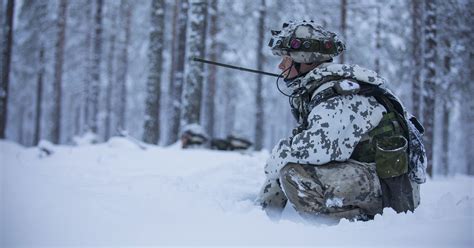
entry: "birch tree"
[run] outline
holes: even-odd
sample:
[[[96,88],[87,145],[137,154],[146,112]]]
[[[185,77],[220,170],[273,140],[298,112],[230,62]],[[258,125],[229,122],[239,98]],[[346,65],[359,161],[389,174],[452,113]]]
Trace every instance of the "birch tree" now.
[[[163,0],[152,0],[151,13],[151,30],[149,36],[149,46],[148,50],[149,68],[147,83],[147,91],[145,117],[143,140],[148,143],[153,144],[157,144],[159,140],[160,128],[160,110],[162,62],[163,39],[164,19],[164,4]]]
[[[193,57],[202,57],[205,53],[205,36],[207,17],[207,0],[190,0],[189,32],[187,38],[188,43],[187,52],[187,59],[188,65],[186,69],[186,80],[183,88],[182,101],[181,126],[182,127],[192,124],[196,124],[200,123],[202,95],[202,88],[204,76],[204,65],[201,63],[193,62],[191,61]]]

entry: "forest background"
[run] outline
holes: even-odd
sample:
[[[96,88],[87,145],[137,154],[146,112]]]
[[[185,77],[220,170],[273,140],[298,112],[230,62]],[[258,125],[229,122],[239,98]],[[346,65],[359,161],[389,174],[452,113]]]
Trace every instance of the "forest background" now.
[[[355,64],[374,70],[387,79],[392,90],[400,97],[411,112],[420,118],[426,129],[425,138],[429,159],[429,173],[433,175],[474,174],[474,140],[473,51],[474,1],[464,0],[385,0],[292,1],[274,0],[177,0],[173,1],[155,0],[49,0],[0,0],[1,40],[0,138],[14,141],[25,146],[36,146],[43,139],[58,144],[74,145],[78,137],[93,134],[96,142],[104,142],[113,136],[127,134],[143,142],[165,146],[175,143],[183,127],[198,122],[209,136],[223,138],[231,134],[251,140],[256,150],[269,149],[281,138],[288,136],[295,123],[290,112],[287,99],[277,91],[274,78],[194,63],[189,59],[195,55],[230,64],[250,67],[276,73],[279,60],[266,45],[272,29],[280,29],[283,22],[291,20],[312,20],[339,34],[345,42],[347,50],[335,62]]]

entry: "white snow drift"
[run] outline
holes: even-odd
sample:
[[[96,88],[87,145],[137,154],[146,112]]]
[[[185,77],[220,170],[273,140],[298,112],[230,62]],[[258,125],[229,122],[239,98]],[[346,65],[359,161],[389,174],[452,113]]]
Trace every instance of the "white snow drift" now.
[[[94,245],[124,246],[131,245],[186,245],[319,246],[402,246],[417,247],[421,246],[472,247],[474,240],[473,233],[474,178],[463,176],[429,181],[422,186],[422,203],[415,213],[398,214],[387,208],[382,216],[376,216],[374,221],[352,223],[344,220],[337,226],[316,225],[304,223],[290,207],[286,208],[283,219],[279,222],[273,222],[253,203],[264,179],[263,168],[268,152],[246,154],[201,150],[182,150],[176,147],[163,148],[149,145],[143,150],[135,142],[122,138],[113,138],[107,143],[96,145],[85,145],[74,147],[42,144],[51,154],[37,148],[25,148],[10,142],[0,141],[0,219],[1,247],[24,245],[38,246],[67,245],[89,246]]]

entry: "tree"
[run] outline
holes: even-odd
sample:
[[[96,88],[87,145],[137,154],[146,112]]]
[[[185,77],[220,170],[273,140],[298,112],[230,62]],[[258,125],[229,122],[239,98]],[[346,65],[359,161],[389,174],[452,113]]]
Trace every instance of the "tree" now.
[[[33,142],[34,145],[38,145],[39,141],[41,137],[41,128],[42,106],[42,100],[43,88],[45,69],[45,63],[44,46],[40,48],[39,55],[39,61],[40,69],[38,70],[37,77],[37,84],[36,103],[36,107],[35,128]]]
[[[215,116],[215,106],[216,90],[217,68],[216,66],[209,66],[208,69],[209,72],[208,77],[206,91],[205,89],[203,103],[204,101],[204,126],[206,131],[208,135],[212,137],[214,136]],[[218,19],[217,0],[212,0],[210,5],[209,22],[209,31],[210,41],[209,58],[212,62],[217,60],[218,46],[217,48]]]
[[[61,142],[61,124],[62,88],[63,67],[64,61],[64,50],[66,39],[65,30],[66,32],[67,12],[67,7],[68,3],[67,0],[61,0],[58,11],[57,28],[57,35],[55,49],[54,79],[53,98],[53,103],[54,105],[52,113],[52,123],[51,132],[52,136],[51,138],[53,143],[58,144]]]
[[[115,128],[120,129],[126,129],[126,114],[127,98],[126,96],[127,92],[126,88],[128,71],[128,53],[130,42],[131,21],[132,15],[132,6],[128,0],[122,0],[120,5],[121,29],[121,36],[119,40],[120,52],[118,60],[117,71],[117,77],[116,84],[117,82],[118,93],[115,97],[116,101],[115,105],[117,122]],[[159,56],[161,57],[161,51]]]
[[[424,62],[423,67],[425,72],[424,83],[424,87],[423,104],[424,102],[423,112],[425,132],[424,136],[428,162],[427,172],[431,177],[433,169],[433,151],[434,131],[435,109],[436,83],[437,45],[436,32],[437,34],[436,23],[436,7],[435,0],[425,0],[425,20],[423,28],[424,28]]]
[[[107,68],[108,82],[106,92],[106,104],[105,109],[106,107],[105,122],[105,140],[108,140],[110,137],[112,132],[111,131],[112,126],[111,123],[111,118],[113,113],[112,102],[114,89],[115,75],[115,69],[114,64],[115,60],[116,40],[116,34],[115,30],[117,30],[117,19],[116,12],[112,9],[111,18],[112,25],[111,27],[114,31],[110,33],[109,42],[110,44],[108,53],[107,64]]]
[[[93,49],[93,53],[91,73],[91,80],[92,80],[90,96],[90,100],[92,107],[91,119],[89,125],[92,132],[97,134],[98,130],[99,101],[100,81],[100,71],[102,55],[102,18],[103,0],[96,0],[96,6],[94,19],[95,21],[94,30]]]
[[[93,98],[92,87],[92,83],[93,65],[94,61],[92,55],[92,44],[93,40],[91,31],[86,31],[85,43],[86,63],[86,70],[84,80],[84,118],[85,124],[87,131],[90,131],[92,122],[91,113]],[[86,26],[92,26],[93,6],[92,0],[88,0],[85,4],[86,14],[86,22],[87,22]]]
[[[341,29],[341,34],[343,39],[346,39],[347,23],[346,18],[347,20],[347,15],[348,5],[347,0],[341,0],[340,7],[341,15],[340,13],[341,21],[340,27]],[[345,58],[344,53],[341,53],[339,56],[340,63],[344,63],[345,62]]]
[[[176,0],[175,13],[177,20],[175,24],[173,24],[173,45],[177,44],[172,50],[172,69],[170,75],[171,104],[170,115],[170,125],[168,143],[171,143],[176,141],[178,137],[180,124],[182,90],[184,82],[184,74],[186,45],[188,14],[189,3],[188,0]]]
[[[2,40],[4,36],[4,18],[2,17],[6,16],[4,12],[4,1],[2,0],[0,0],[0,35],[0,49],[2,49],[3,45],[3,40]],[[0,76],[1,74],[2,62],[1,55],[0,56]]]
[[[263,77],[260,73],[257,76],[256,98],[255,102],[256,106],[255,137],[255,150],[261,150],[263,146],[264,130],[265,126],[264,119],[265,118],[264,113],[263,88]],[[257,69],[263,72],[264,61],[265,63],[263,47],[265,35],[264,36],[265,28],[265,22],[266,10],[265,12],[266,5],[265,0],[261,0],[259,8],[258,27],[257,55]]]
[[[474,161],[474,154],[472,151],[472,147],[474,147],[474,99],[472,96],[472,92],[474,92],[474,86],[472,82],[468,82],[468,90],[465,94],[469,96],[464,99],[467,99],[466,107],[467,111],[463,113],[465,113],[467,121],[466,126],[468,127],[466,130],[467,143],[465,147],[467,156],[467,162],[468,166],[467,171],[468,175],[474,175],[474,163],[471,161]],[[469,53],[468,66],[469,64],[470,71],[469,75],[471,79],[474,78],[474,51],[471,49]],[[470,37],[474,38],[471,31]]]
[[[149,65],[149,69],[147,83],[147,91],[144,130],[143,139],[146,143],[157,144],[159,140],[160,128],[160,104],[162,64],[163,37],[164,21],[164,4],[163,0],[152,0],[151,13],[151,30],[149,36],[149,46],[148,51]]]
[[[186,80],[183,88],[182,101],[181,126],[182,127],[192,124],[197,124],[200,122],[202,95],[202,88],[204,76],[204,67],[202,63],[190,62],[193,57],[202,57],[205,53],[205,35],[207,19],[207,0],[190,0],[189,32],[187,39],[188,43],[187,56],[187,61],[189,62],[186,73]]]
[[[10,70],[12,49],[13,37],[14,2],[15,4],[14,0],[8,0],[7,4],[6,15],[6,24],[2,41],[2,64],[1,77],[0,100],[0,139],[5,139],[5,134],[6,124],[8,113],[8,94],[10,79]]]
[[[412,53],[413,65],[412,70],[413,74],[412,83],[412,106],[414,116],[419,117],[420,115],[420,86],[421,82],[422,60],[422,30],[421,32],[423,14],[422,9],[422,2],[418,0],[412,0],[412,13],[411,11],[412,19]]]

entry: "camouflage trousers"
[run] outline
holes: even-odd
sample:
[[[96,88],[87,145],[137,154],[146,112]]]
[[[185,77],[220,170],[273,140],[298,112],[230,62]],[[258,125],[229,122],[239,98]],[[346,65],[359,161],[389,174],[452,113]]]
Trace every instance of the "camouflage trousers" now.
[[[338,221],[342,218],[346,218],[352,220],[365,220],[369,219],[376,214],[382,212],[383,207],[381,186],[376,173],[375,164],[362,163],[354,160],[350,160],[343,162],[334,162],[324,165],[319,166],[295,164],[291,163],[283,167],[280,172],[280,180],[281,186],[287,198],[299,214],[305,219],[323,221]]]

